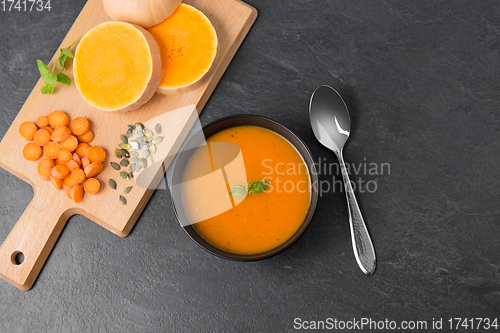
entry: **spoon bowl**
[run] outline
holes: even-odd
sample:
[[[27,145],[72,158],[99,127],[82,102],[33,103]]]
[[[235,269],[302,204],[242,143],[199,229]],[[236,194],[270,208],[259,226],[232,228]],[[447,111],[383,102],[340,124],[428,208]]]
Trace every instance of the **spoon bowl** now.
[[[332,88],[326,86],[321,86],[313,93],[310,104],[310,118],[313,131],[317,139],[326,147],[335,152],[342,149],[350,134],[351,123],[348,109],[340,95]]]
[[[312,129],[318,141],[326,147],[333,151],[338,158],[343,179],[348,205],[349,219],[353,249],[356,260],[360,268],[365,274],[370,275],[374,273],[376,266],[376,260],[374,248],[355,196],[343,157],[343,148],[350,134],[351,125],[349,112],[345,103],[339,93],[329,86],[321,86],[315,90],[311,98],[309,112]]]

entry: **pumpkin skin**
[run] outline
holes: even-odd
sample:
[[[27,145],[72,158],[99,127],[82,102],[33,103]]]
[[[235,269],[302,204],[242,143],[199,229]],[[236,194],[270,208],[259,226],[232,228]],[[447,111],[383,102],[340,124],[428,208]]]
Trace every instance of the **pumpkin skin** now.
[[[212,72],[218,48],[217,33],[210,21],[203,13],[192,6],[184,4],[180,4],[176,11],[164,21],[148,29],[158,43],[162,59],[162,69],[164,73],[156,92],[166,95],[174,95],[188,92],[197,88],[202,85]]]
[[[181,2],[181,0],[102,0],[105,11],[113,20],[126,22],[136,24],[146,28],[148,28],[163,21],[171,15],[177,8]]]
[[[81,95],[89,104],[98,109],[110,112],[122,112],[134,110],[146,103],[154,94],[160,81],[162,72],[161,67],[161,60],[159,47],[152,35],[140,26],[123,22],[110,21],[101,24],[88,31],[80,41],[76,50],[73,66],[73,72],[76,86]]]

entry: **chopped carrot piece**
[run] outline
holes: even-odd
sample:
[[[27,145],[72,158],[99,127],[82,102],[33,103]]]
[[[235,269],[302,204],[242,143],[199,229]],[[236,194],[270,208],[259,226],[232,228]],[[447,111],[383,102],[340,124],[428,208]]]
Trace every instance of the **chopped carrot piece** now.
[[[37,126],[41,127],[41,128],[49,126],[49,119],[45,116],[39,116],[36,121]]]
[[[70,130],[71,128],[72,133],[78,136],[83,134],[87,132],[90,128],[90,125],[88,120],[82,117],[78,117],[74,119],[73,120],[70,125]]]
[[[63,125],[58,127],[52,132],[51,137],[51,139],[56,142],[61,142],[67,139],[71,136],[71,130],[67,127]]]
[[[67,150],[72,152],[75,151],[78,146],[78,139],[74,136],[71,135],[70,137],[63,141],[61,143],[62,148],[67,149]]]
[[[44,127],[41,129],[47,130],[49,133],[50,135],[53,131],[53,128],[51,127]]]
[[[106,158],[106,154],[103,148],[102,148],[98,146],[93,146],[87,150],[86,156],[91,163],[94,162],[99,162],[103,163]]]
[[[81,161],[82,161],[82,167],[85,169],[89,164],[90,166],[90,160],[89,162],[88,158],[84,157]]]
[[[58,143],[54,142],[48,142],[44,147],[43,151],[46,157],[53,159],[57,159],[57,158],[59,154],[62,149],[60,145]]]
[[[42,146],[49,142],[51,140],[50,137],[50,132],[45,129],[42,128],[37,131],[34,136],[34,140],[38,145]]]
[[[95,178],[90,178],[86,180],[84,184],[84,191],[90,194],[95,194],[99,192],[101,186],[99,180]]]
[[[47,177],[47,181],[48,180],[48,176],[50,176],[51,172],[51,170],[55,165],[53,160],[49,158],[45,157],[40,160],[38,164],[38,171],[39,175],[43,177]]]
[[[66,192],[66,193],[68,197],[68,198],[72,199],[71,194],[71,188],[69,188]]]
[[[78,136],[78,140],[81,142],[88,143],[92,141],[93,141],[94,137],[94,133],[90,130],[89,130],[83,134]]]
[[[35,143],[30,143],[26,144],[23,150],[23,155],[25,159],[31,161],[35,161],[39,159],[42,155],[42,148],[38,145]]]
[[[83,165],[82,164],[81,160],[77,153],[74,153],[73,155],[73,159],[78,165],[79,166]]]
[[[86,176],[85,171],[79,168],[77,169],[76,169],[71,172],[71,176],[73,180],[77,181],[78,183],[82,183],[86,180]]]
[[[93,178],[95,177],[103,171],[103,166],[100,162],[96,161],[87,166],[84,170],[87,177],[88,178]]]
[[[70,118],[65,112],[59,111],[54,111],[49,114],[48,118],[49,122],[52,127],[56,128],[60,126],[66,126],[66,127],[70,126]]]
[[[69,168],[66,165],[62,164],[60,165],[56,165],[51,171],[51,175],[54,176],[54,177],[62,180],[63,179],[67,176],[69,172]]]
[[[51,159],[46,157],[41,159],[38,165],[42,168],[51,170],[55,165],[54,161]]]
[[[80,143],[76,149],[75,151],[79,158],[81,159],[85,157],[86,157],[87,150],[90,148],[90,145],[86,143]]]
[[[78,182],[72,179],[71,174],[68,174],[63,180],[63,185],[67,188],[72,188],[74,186],[79,184]]]
[[[71,172],[76,169],[79,169],[80,167],[75,160],[74,161],[73,159],[66,163],[66,164],[70,170]]]
[[[33,141],[35,133],[36,133],[38,129],[36,125],[32,122],[27,121],[27,122],[22,123],[19,128],[20,135],[24,138],[29,141]]]
[[[75,203],[80,203],[83,199],[84,195],[84,191],[83,187],[79,185],[76,185],[71,188],[71,196]]]
[[[73,156],[71,152],[65,149],[62,149],[59,153],[59,154],[56,161],[56,165],[65,164],[71,160],[72,160]]]
[[[47,176],[41,175],[40,174],[38,175],[41,180],[45,181],[49,181],[50,179],[49,177],[51,176]]]
[[[54,186],[57,190],[61,189],[61,188],[63,184],[63,180],[57,178],[51,175],[50,177],[49,175],[49,178]]]
[[[51,169],[49,169],[41,168],[39,165],[38,168],[38,173],[41,179],[46,180],[48,180],[48,178],[51,174]]]

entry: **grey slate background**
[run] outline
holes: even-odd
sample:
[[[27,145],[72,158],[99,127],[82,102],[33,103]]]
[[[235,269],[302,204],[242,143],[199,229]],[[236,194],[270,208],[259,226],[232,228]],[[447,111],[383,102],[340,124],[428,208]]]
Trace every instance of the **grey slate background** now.
[[[202,124],[234,113],[250,113],[269,116],[293,130],[308,144],[314,156],[336,164],[335,156],[317,143],[308,123],[308,101],[315,87],[326,83],[341,91],[352,114],[353,131],[344,153],[349,163],[391,163],[391,175],[362,176],[377,183],[376,193],[357,193],[379,257],[376,275],[366,278],[358,268],[352,254],[344,193],[324,193],[310,228],[294,246],[274,258],[254,263],[239,263],[222,260],[203,251],[187,237],[174,217],[167,191],[156,191],[129,237],[121,239],[80,215],[70,218],[31,292],[22,292],[0,279],[0,332],[144,332],[221,330],[282,332],[292,330],[294,317],[306,320],[368,318],[376,320],[430,320],[438,317],[500,317],[500,173],[499,169],[500,83],[500,4],[496,1],[359,1],[297,0],[279,1],[249,0],[259,11],[259,17],[201,115]],[[0,138],[4,135],[38,78],[35,59],[49,60],[86,1],[53,0],[51,13],[0,13]],[[31,199],[31,187],[0,168],[0,240],[4,240]],[[331,180],[333,175],[322,175],[321,180]]]

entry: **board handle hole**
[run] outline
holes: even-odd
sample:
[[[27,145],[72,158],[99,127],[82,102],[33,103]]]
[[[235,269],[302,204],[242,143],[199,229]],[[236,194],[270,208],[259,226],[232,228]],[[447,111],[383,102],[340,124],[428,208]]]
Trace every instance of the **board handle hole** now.
[[[11,258],[11,262],[15,265],[20,265],[24,262],[25,258],[24,254],[20,251],[16,251],[12,254]]]

